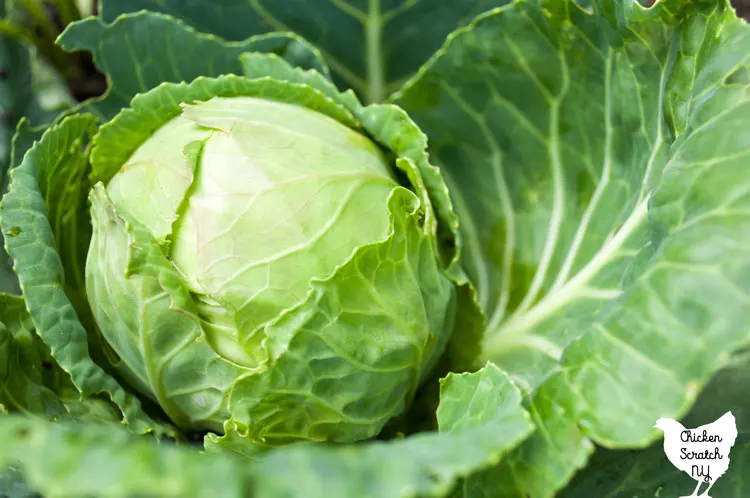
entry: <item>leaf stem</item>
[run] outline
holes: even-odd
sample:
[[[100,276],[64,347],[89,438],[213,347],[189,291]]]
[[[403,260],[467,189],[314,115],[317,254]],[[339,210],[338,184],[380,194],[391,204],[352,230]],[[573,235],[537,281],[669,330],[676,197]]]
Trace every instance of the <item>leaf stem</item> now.
[[[380,0],[369,0],[369,6],[367,20],[365,24],[366,34],[365,44],[366,46],[366,54],[367,88],[366,95],[369,103],[381,102],[385,97],[385,76],[383,70],[382,37],[383,17],[382,19]]]
[[[75,0],[56,0],[57,8],[62,22],[64,26],[76,21],[81,20],[82,16],[77,4]]]
[[[75,76],[76,72],[76,68],[70,65],[67,60],[66,55],[52,40],[38,36],[32,31],[25,27],[11,22],[6,19],[0,19],[0,34],[13,39],[19,42],[34,46],[42,56],[60,72],[63,76],[67,78]]]
[[[53,21],[45,10],[44,6],[37,0],[18,0],[21,5],[31,18],[33,22],[44,34],[48,38],[54,41],[57,37],[57,29]]]
[[[39,40],[34,33],[22,26],[12,23],[6,19],[0,19],[0,35],[2,35],[13,39],[19,42],[31,44],[38,46],[39,44]]]

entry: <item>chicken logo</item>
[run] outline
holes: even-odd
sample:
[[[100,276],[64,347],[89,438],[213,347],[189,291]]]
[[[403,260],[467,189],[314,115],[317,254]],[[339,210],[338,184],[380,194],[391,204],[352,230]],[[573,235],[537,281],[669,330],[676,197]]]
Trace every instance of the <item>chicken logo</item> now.
[[[663,418],[659,419],[654,427],[660,429],[664,432],[664,450],[669,461],[680,470],[686,473],[699,482],[691,495],[679,498],[688,498],[700,496],[700,498],[711,498],[708,493],[718,479],[727,471],[729,464],[729,453],[738,435],[735,418],[731,412],[727,412],[715,422],[692,429],[687,429],[681,424],[673,419]],[[697,495],[702,483],[707,483],[708,487],[702,495]]]

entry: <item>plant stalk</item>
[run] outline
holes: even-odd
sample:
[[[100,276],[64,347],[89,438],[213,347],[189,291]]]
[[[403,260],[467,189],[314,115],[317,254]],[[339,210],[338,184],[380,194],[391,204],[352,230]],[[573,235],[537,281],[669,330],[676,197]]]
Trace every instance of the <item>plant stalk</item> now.
[[[385,76],[383,70],[382,35],[383,20],[381,10],[380,0],[369,0],[369,6],[367,19],[365,27],[366,29],[366,54],[367,88],[366,95],[369,103],[375,103],[382,102],[385,97]]]
[[[81,20],[82,15],[75,0],[56,0],[56,2],[58,13],[63,24],[65,26],[74,22]]]
[[[6,19],[0,19],[0,35],[6,36],[20,43],[34,46],[42,56],[46,60],[55,67],[56,70],[67,79],[74,77],[77,73],[77,69],[70,64],[65,53],[49,39],[37,36],[34,32],[22,26],[10,22]]]
[[[57,28],[51,18],[46,11],[44,6],[37,0],[18,0],[20,4],[32,19],[34,25],[42,31],[45,37],[49,38],[53,43],[57,36]]]
[[[41,42],[34,33],[22,26],[12,23],[6,19],[0,19],[0,35],[16,40],[17,42],[31,44],[38,46]]]

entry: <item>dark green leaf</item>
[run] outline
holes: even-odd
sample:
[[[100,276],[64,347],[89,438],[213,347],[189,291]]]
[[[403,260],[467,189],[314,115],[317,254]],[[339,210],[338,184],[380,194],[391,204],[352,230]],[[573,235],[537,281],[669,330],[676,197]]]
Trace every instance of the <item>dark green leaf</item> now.
[[[216,34],[230,40],[241,40],[251,35],[273,31],[291,31],[297,33],[318,47],[333,70],[342,89],[353,89],[368,102],[380,102],[413,74],[440,46],[448,34],[457,27],[466,24],[475,16],[487,10],[506,4],[509,0],[366,0],[224,0],[210,3],[202,0],[104,0],[102,15],[109,22],[121,14],[145,9],[167,13],[183,20],[201,31]]]
[[[230,73],[241,74],[242,68],[238,57],[245,52],[268,52],[283,56],[291,65],[317,69],[325,75],[327,70],[314,48],[292,34],[271,33],[237,42],[227,42],[212,35],[198,33],[178,20],[162,14],[143,12],[121,16],[111,24],[105,24],[97,17],[70,24],[57,41],[67,51],[86,50],[92,52],[96,66],[109,77],[110,89],[103,98],[91,100],[81,109],[95,114],[102,120],[107,120],[129,104],[134,95],[145,92],[165,82],[189,82],[200,76],[217,76]]]

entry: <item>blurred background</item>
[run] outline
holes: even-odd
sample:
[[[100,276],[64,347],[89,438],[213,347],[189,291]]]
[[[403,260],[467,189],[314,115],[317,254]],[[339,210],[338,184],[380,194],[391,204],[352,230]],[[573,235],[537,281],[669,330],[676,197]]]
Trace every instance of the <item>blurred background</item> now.
[[[734,0],[733,3],[739,15],[745,19],[750,21],[750,0]]]

